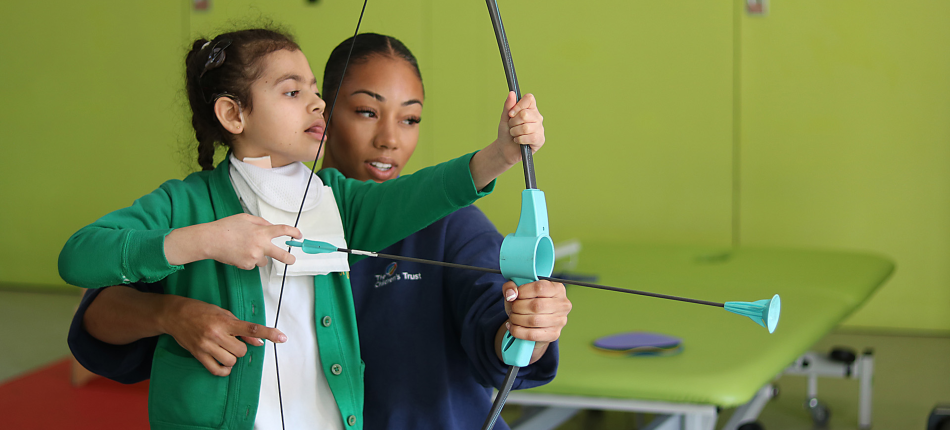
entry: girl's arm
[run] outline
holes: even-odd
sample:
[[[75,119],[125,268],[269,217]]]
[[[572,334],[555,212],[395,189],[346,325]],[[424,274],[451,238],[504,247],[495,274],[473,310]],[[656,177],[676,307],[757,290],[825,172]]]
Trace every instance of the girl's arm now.
[[[521,161],[521,152],[520,145],[530,145],[533,153],[540,149],[544,142],[543,118],[537,108],[535,97],[531,94],[527,94],[515,104],[516,97],[514,92],[509,92],[499,125],[498,138],[487,147],[473,156],[470,163],[471,173],[476,189],[480,190],[487,186],[490,182]]]
[[[494,178],[521,160],[520,143],[530,144],[535,150],[543,144],[543,129],[540,125],[540,115],[535,107],[534,97],[529,94],[516,106],[514,94],[510,92],[499,129],[499,137],[482,151],[422,169],[412,174],[380,183],[344,178],[336,169],[323,169],[318,173],[323,181],[332,188],[343,221],[347,243],[352,248],[374,251],[384,248],[431,224],[454,211],[471,204],[492,191]],[[350,257],[351,264],[362,257]]]
[[[184,264],[206,259],[211,259],[247,270],[266,264],[268,256],[290,265],[296,260],[290,253],[272,243],[270,239],[285,235],[297,238],[302,237],[298,229],[284,225],[273,225],[259,217],[241,214],[215,220],[212,206],[206,203],[195,203],[209,197],[188,194],[201,187],[186,184],[182,181],[168,181],[155,191],[136,200],[132,206],[114,211],[78,231],[66,243],[59,257],[59,273],[67,283],[86,288],[95,288],[137,282],[156,282],[183,268]],[[171,219],[175,210],[179,214],[176,222]],[[173,195],[177,195],[176,202],[173,209]]]
[[[274,237],[289,236],[299,240],[303,237],[298,229],[287,225],[273,225],[262,218],[246,214],[238,214],[212,222],[179,228],[171,231],[166,237],[164,243],[164,253],[169,265],[181,265],[205,259],[211,259],[249,271],[255,267],[262,267],[268,263],[268,256],[289,265],[295,263],[295,257],[285,249],[276,246],[271,241]]]

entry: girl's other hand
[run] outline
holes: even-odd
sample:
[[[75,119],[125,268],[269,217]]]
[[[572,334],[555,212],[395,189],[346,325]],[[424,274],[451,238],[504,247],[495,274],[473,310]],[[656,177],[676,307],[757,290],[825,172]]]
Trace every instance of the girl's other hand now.
[[[493,180],[522,160],[521,145],[529,145],[533,153],[540,149],[545,142],[543,123],[543,118],[537,108],[535,97],[531,94],[526,94],[521,100],[516,103],[516,94],[510,91],[505,102],[498,130],[498,138],[481,151],[475,154],[471,159],[470,166],[473,182],[477,190],[481,190]]]
[[[239,358],[245,356],[248,350],[245,343],[257,346],[264,346],[263,338],[278,343],[286,342],[287,337],[277,329],[239,320],[231,312],[212,304],[189,298],[171,295],[163,296],[166,301],[166,311],[161,314],[165,317],[161,323],[163,331],[174,337],[178,344],[188,351],[205,366],[208,371],[217,376],[228,376]]]
[[[170,265],[180,265],[208,258],[246,270],[264,266],[268,263],[267,256],[289,265],[295,263],[295,257],[285,249],[273,244],[271,239],[282,236],[289,236],[296,239],[302,239],[302,235],[298,229],[287,225],[273,225],[262,218],[246,214],[237,214],[213,222],[175,229],[165,239],[166,258]]]
[[[533,153],[538,151],[543,145],[545,141],[543,122],[543,118],[538,109],[535,97],[530,93],[523,96],[521,100],[515,103],[516,97],[515,92],[510,92],[505,102],[498,132],[498,141],[503,143],[501,148],[507,161],[512,164],[516,164],[521,161],[522,155],[520,145],[529,145]]]

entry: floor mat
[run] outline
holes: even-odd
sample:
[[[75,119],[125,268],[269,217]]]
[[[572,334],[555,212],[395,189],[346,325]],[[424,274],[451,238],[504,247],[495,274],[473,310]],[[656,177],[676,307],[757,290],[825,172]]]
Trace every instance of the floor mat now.
[[[70,384],[70,359],[64,359],[4,383],[0,387],[0,414],[3,418],[3,428],[27,430],[35,429],[108,430],[116,429],[129,430],[148,429],[147,399],[149,382],[127,385],[103,378],[96,378],[78,389]]]

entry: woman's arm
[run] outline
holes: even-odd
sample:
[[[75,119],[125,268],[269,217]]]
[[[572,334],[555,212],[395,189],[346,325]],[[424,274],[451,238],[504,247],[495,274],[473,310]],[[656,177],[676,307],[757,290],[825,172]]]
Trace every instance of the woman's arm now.
[[[246,354],[247,346],[236,337],[242,337],[244,341],[257,346],[263,345],[262,338],[281,343],[286,341],[286,336],[279,330],[239,320],[230,312],[217,306],[197,300],[179,296],[145,292],[119,286],[108,288],[101,292],[87,308],[82,319],[83,328],[93,337],[108,344],[123,345],[162,334],[170,334],[184,348],[193,354],[213,375],[226,376],[238,358]]]
[[[157,343],[157,337],[145,338],[125,345],[116,345],[105,343],[91,335],[85,328],[83,322],[88,307],[97,299],[99,294],[112,288],[134,288],[142,291],[153,292],[161,292],[163,287],[159,284],[136,283],[125,286],[109,287],[98,289],[87,289],[71,322],[67,338],[67,343],[76,360],[84,367],[94,373],[122,383],[130,384],[150,379],[152,359]]]
[[[445,269],[441,281],[449,313],[455,321],[461,345],[484,385],[500,386],[506,371],[500,352],[500,342],[506,330],[506,323],[509,318],[505,307],[503,286],[507,282],[502,276],[460,269]],[[499,251],[503,238],[484,214],[474,206],[470,206],[447,216],[444,231],[444,261],[490,268],[499,268]],[[556,344],[543,340],[537,343],[530,365],[520,372],[515,387],[521,389],[542,385],[550,381],[556,373],[558,357]]]

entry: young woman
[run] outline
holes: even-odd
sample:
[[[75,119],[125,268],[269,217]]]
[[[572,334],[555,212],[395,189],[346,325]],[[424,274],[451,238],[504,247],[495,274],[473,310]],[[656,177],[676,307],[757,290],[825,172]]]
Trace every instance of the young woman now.
[[[499,385],[506,368],[500,360],[499,342],[509,320],[513,335],[538,341],[532,365],[523,370],[517,388],[525,388],[550,381],[556,369],[556,346],[548,346],[557,339],[570,307],[562,286],[543,282],[526,285],[518,292],[510,282],[505,289],[511,316],[506,315],[501,276],[378,260],[365,260],[353,266],[350,274],[359,327],[361,356],[366,363],[365,428],[469,428],[483,420],[490,405],[490,387]],[[414,56],[396,39],[373,34],[359,35],[329,132],[324,165],[352,178],[381,182],[398,177],[416,144],[424,97],[421,78]],[[184,298],[143,294],[127,288],[109,288],[97,298],[92,291],[77,316],[69,340],[79,359],[98,372],[110,363],[116,370],[105,375],[130,381],[147,377],[147,364],[142,360],[154,342],[147,339],[122,346],[110,345],[133,339],[109,339],[109,321],[120,320],[123,308],[156,333],[169,333],[193,355],[209,354],[224,364],[245,353],[232,336],[246,336],[251,345],[260,345],[255,336],[281,342],[282,332],[242,322],[217,306]],[[497,267],[501,236],[476,208],[466,206],[383,252],[469,264]],[[351,41],[347,40],[332,53],[325,69],[324,94],[332,100]],[[212,360],[207,370],[221,374],[228,372]],[[317,324],[332,326],[336,321],[324,317]]]

